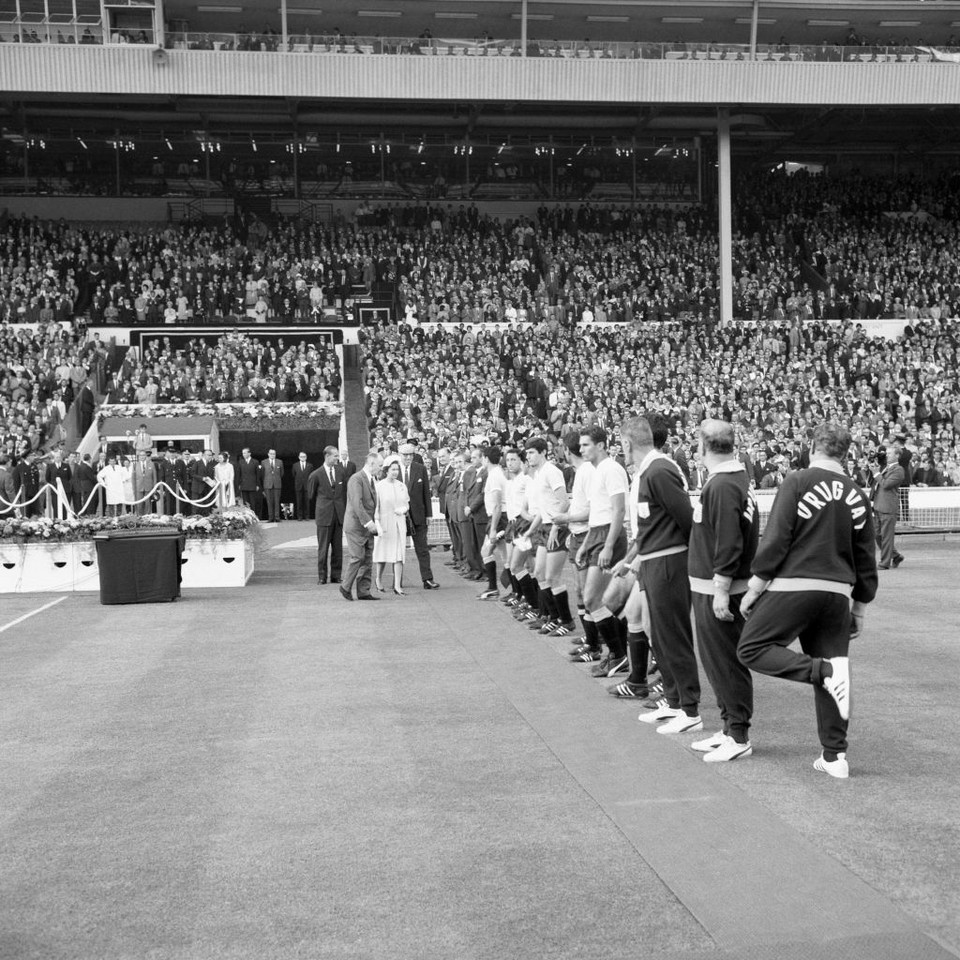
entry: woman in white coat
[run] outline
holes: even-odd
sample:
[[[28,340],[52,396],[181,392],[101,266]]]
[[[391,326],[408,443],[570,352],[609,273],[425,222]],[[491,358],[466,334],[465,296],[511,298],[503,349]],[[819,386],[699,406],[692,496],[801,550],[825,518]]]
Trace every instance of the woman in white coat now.
[[[107,465],[98,473],[98,478],[105,488],[105,497],[108,516],[115,517],[119,515],[120,509],[126,502],[124,483],[126,472],[123,467],[119,465],[116,456],[110,456]]]
[[[235,505],[234,469],[227,452],[221,452],[217,463],[214,468],[214,477],[217,483],[217,489],[216,508],[222,512],[224,508]]]
[[[385,592],[381,581],[387,563],[393,564],[393,592],[403,597],[402,578],[407,533],[406,521],[409,510],[409,494],[401,478],[400,457],[393,455],[387,458],[384,464],[384,478],[377,483],[377,505],[375,517],[378,532],[374,542],[372,559],[375,565],[375,581],[378,591]]]

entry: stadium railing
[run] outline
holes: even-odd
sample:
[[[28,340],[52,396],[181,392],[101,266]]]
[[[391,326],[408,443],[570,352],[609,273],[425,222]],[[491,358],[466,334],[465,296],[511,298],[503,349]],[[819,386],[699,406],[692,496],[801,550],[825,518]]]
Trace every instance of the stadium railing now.
[[[538,41],[528,41],[526,56],[533,57],[583,60],[600,59],[689,60],[794,62],[799,61],[882,63],[923,63],[937,59],[960,60],[958,48],[921,46],[905,43],[901,45],[777,44],[757,44],[755,55],[748,44],[684,42],[672,43],[576,40]],[[286,43],[276,31],[265,33],[167,31],[164,40],[167,48],[179,50],[211,50],[324,54],[397,55],[475,57],[519,57],[525,55],[518,38],[428,38],[289,33]],[[33,20],[0,14],[0,42],[90,44],[152,43],[150,31],[121,31],[106,36],[99,17],[41,17]]]

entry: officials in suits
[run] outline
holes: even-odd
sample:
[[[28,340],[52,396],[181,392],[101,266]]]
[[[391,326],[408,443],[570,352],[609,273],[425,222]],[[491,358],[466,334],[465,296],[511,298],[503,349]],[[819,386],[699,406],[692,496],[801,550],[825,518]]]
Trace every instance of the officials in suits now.
[[[268,521],[278,522],[282,520],[281,501],[281,492],[284,468],[282,460],[278,460],[275,449],[269,449],[267,458],[261,465],[262,487],[266,503]]]
[[[335,447],[327,446],[324,450],[324,464],[310,474],[307,486],[307,501],[315,496],[315,515],[318,549],[318,584],[328,583],[328,562],[330,583],[340,583],[342,574],[342,548],[343,530],[347,501],[347,481]]]
[[[433,579],[428,542],[428,522],[432,516],[432,498],[428,472],[422,463],[417,463],[414,458],[416,451],[412,443],[402,443],[399,449],[401,464],[401,478],[406,486],[409,496],[409,512],[410,530],[419,566],[423,588],[429,590],[438,589],[439,585]]]
[[[206,505],[192,508],[198,515],[207,515],[211,512],[212,506],[215,501],[211,494],[213,486],[206,481],[215,479],[215,464],[212,450],[205,449],[198,456],[187,465],[187,472],[189,484],[189,497],[195,501],[202,500],[206,501]]]
[[[259,518],[260,514],[261,488],[261,473],[259,461],[253,458],[249,448],[243,448],[240,459],[236,466],[236,479],[238,499],[248,506]]]
[[[309,490],[310,478],[314,471],[313,464],[308,461],[306,452],[301,451],[298,455],[298,459],[293,468],[293,476],[295,515],[297,520],[305,520],[309,517],[311,497]],[[335,454],[337,449],[333,448]]]
[[[382,457],[378,451],[372,449],[366,457],[363,469],[351,476],[347,483],[347,500],[344,518],[344,528],[349,554],[346,570],[340,589],[341,595],[347,600],[353,600],[353,588],[356,583],[358,600],[380,600],[370,592],[371,585],[373,541],[377,531],[375,516],[377,499],[375,485],[377,476],[382,466]]]

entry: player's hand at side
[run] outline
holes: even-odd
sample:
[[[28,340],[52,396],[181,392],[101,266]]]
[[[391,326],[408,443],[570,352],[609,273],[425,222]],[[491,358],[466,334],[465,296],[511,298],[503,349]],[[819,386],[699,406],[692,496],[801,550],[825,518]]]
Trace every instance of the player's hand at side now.
[[[614,564],[610,572],[613,577],[624,577],[629,571],[629,567],[623,559]]]
[[[730,596],[729,591],[715,584],[714,586],[713,607],[713,612],[716,619],[727,622],[734,621],[734,616],[730,609]]]
[[[612,558],[612,547],[604,546],[601,551],[598,558],[598,565],[601,570],[609,569]]]
[[[741,614],[744,618],[748,617],[761,594],[751,589],[744,594],[740,604],[740,610]]]
[[[851,613],[850,640],[857,639],[862,634],[865,616],[865,608],[863,604],[858,602],[854,602]]]

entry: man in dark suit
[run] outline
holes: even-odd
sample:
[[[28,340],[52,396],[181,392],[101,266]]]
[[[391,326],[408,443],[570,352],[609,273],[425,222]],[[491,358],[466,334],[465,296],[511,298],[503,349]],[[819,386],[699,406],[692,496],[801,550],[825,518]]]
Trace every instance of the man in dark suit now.
[[[460,523],[463,555],[468,568],[464,575],[467,579],[478,581],[484,578],[483,565],[480,556],[480,543],[476,538],[474,523],[470,507],[471,497],[477,485],[477,476],[481,469],[480,447],[470,444],[470,462],[464,472],[461,482],[464,520]],[[479,488],[482,503],[482,481]]]
[[[79,428],[81,438],[84,437],[92,425],[96,406],[96,402],[93,390],[93,381],[88,379],[84,383],[80,390],[76,401],[78,405],[79,417]]]
[[[469,487],[466,491],[467,500],[464,512],[473,525],[469,547],[470,551],[469,559],[472,573],[467,579],[478,580],[484,579],[484,564],[481,554],[481,550],[489,525],[490,518],[486,509],[484,496],[487,473],[483,458],[486,446],[478,450],[478,457]]]
[[[410,499],[410,508],[408,516],[412,529],[412,536],[424,589],[432,590],[440,587],[433,578],[429,549],[427,542],[428,522],[432,516],[432,499],[428,473],[423,465],[414,461],[415,449],[413,443],[405,442],[398,448],[401,459],[401,474],[408,491]]]
[[[309,475],[306,494],[308,501],[316,495],[315,510],[318,550],[318,584],[327,584],[327,567],[329,554],[330,583],[340,583],[342,571],[342,538],[347,496],[347,482],[341,465],[337,459],[337,448],[328,445],[324,450],[324,464]]]
[[[444,446],[438,453],[437,472],[434,489],[438,500],[439,509],[445,520],[451,540],[452,545],[454,541],[447,494],[455,473],[451,460],[450,451]],[[455,553],[447,565],[452,566],[457,558]]]
[[[18,490],[13,466],[9,457],[4,454],[0,454],[0,501],[0,518],[14,515],[14,509],[13,505],[17,498]]]
[[[244,448],[236,467],[236,481],[238,498],[260,518],[261,484],[261,474],[259,462],[251,456],[250,448]]]
[[[261,465],[261,481],[267,508],[267,517],[268,521],[278,522],[282,520],[281,499],[281,491],[284,466],[282,461],[277,458],[275,449],[269,449],[267,458]]]
[[[188,483],[186,454],[181,449],[176,455],[172,465],[173,479],[171,486],[179,497],[187,496]],[[184,515],[190,515],[190,503],[174,498],[173,508],[175,513],[180,513]]]
[[[165,448],[160,450],[156,464],[157,481],[165,484],[171,490],[175,490],[174,466],[169,449]],[[158,492],[158,504],[160,514],[171,515],[176,512],[175,507],[176,500],[167,488],[161,488]]]
[[[453,456],[451,462],[452,474],[446,486],[445,505],[447,509],[448,525],[452,540],[453,566],[456,571],[460,573],[464,572],[466,561],[463,545],[462,526],[465,520],[463,511],[465,495],[463,490],[464,456],[458,450]]]
[[[339,457],[340,463],[343,468],[345,476],[347,480],[355,473],[357,472],[357,466],[348,458],[348,449],[343,449],[339,451]]]
[[[306,520],[309,516],[310,502],[312,495],[309,491],[310,480],[314,470],[313,464],[308,461],[306,452],[301,451],[298,455],[298,459],[293,468],[293,475],[295,514],[297,520]],[[328,447],[325,452],[331,449],[336,449]]]
[[[212,450],[205,449],[202,453],[187,466],[189,485],[189,495],[192,500],[197,501],[204,500],[207,505],[191,508],[199,515],[208,515],[212,508],[212,501],[208,499],[213,488],[206,481],[215,479],[215,466]]]
[[[351,476],[347,483],[347,502],[344,518],[344,532],[348,543],[349,557],[340,592],[344,599],[353,601],[353,587],[356,582],[358,600],[379,600],[380,598],[370,593],[373,543],[377,527],[374,519],[377,501],[375,486],[375,479],[381,469],[383,460],[378,451],[372,450],[368,453],[363,469]]]
[[[59,495],[59,501],[63,507],[69,505],[72,492],[72,472],[70,466],[62,459],[62,451],[58,448],[54,454],[53,460],[47,464],[44,477],[44,482],[54,487]],[[57,509],[58,498],[48,491],[48,503],[54,504],[54,513],[58,516],[66,514]],[[62,495],[58,486],[58,479],[62,485]]]
[[[74,477],[74,485],[79,503],[79,515],[93,515],[96,511],[97,503],[96,498],[90,498],[97,484],[97,476],[91,462],[91,454],[84,454],[76,469]]]
[[[41,475],[35,456],[32,452],[26,452],[16,466],[14,472],[15,481],[19,492],[19,503],[28,505],[21,508],[22,514],[27,517],[32,517],[38,515],[40,511],[39,501],[29,502],[32,498],[36,496],[40,488]]]

